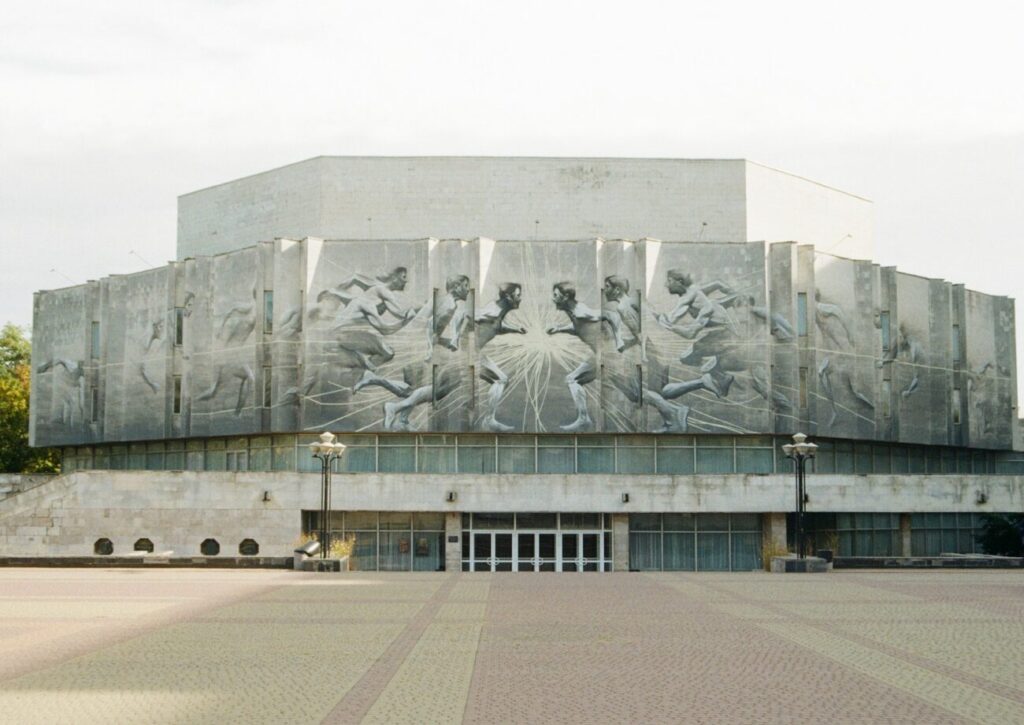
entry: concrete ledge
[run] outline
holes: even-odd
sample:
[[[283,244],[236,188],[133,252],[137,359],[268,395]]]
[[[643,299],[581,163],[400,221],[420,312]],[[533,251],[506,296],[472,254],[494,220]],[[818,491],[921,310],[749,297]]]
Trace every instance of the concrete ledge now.
[[[166,557],[162,556],[148,557],[84,556],[86,557],[0,557],[0,567],[57,567],[130,568],[156,565],[172,567],[217,568],[292,568],[292,557]]]
[[[956,568],[960,569],[993,568],[1001,569],[1016,568],[1024,568],[1024,558],[988,556],[938,556],[934,557],[835,557],[834,567],[846,569],[885,568],[908,569]]]
[[[828,570],[828,564],[825,559],[817,557],[808,557],[801,559],[793,557],[773,557],[771,561],[771,565],[770,569],[771,573],[826,573]]]

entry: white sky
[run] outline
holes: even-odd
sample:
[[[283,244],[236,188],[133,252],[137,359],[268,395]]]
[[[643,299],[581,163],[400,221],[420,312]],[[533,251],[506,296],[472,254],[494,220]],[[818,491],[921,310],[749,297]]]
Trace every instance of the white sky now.
[[[33,291],[148,267],[131,250],[155,265],[174,258],[177,194],[320,154],[636,156],[749,158],[873,199],[876,213],[876,262],[1024,300],[1020,240],[1024,224],[1024,108],[1022,14],[1014,3],[776,2],[648,3],[546,2],[79,2],[5,2],[0,7],[0,320],[29,324]],[[1018,313],[1018,360],[1024,359],[1024,309]]]

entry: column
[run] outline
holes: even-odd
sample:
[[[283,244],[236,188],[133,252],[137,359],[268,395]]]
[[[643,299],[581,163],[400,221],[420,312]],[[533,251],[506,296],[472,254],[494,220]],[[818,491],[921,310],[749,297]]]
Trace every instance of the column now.
[[[912,556],[911,514],[907,513],[901,513],[899,521],[900,531],[901,554],[904,558]]]
[[[449,572],[457,572],[461,571],[462,547],[461,542],[461,512],[446,512],[445,517],[445,570]]]
[[[788,552],[787,539],[786,512],[771,512],[762,514],[762,545],[766,556],[778,556]]]
[[[612,540],[612,571],[617,572],[629,572],[629,523],[628,514],[620,513],[611,514]]]

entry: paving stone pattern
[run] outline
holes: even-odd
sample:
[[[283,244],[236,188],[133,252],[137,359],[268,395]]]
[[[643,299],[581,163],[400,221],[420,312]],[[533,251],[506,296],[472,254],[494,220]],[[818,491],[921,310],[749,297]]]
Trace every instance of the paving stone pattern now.
[[[271,571],[0,569],[0,721],[15,723],[356,723],[685,722],[708,723],[803,722],[1024,723],[1024,576],[1014,571],[833,572],[827,575],[709,574],[320,574]]]

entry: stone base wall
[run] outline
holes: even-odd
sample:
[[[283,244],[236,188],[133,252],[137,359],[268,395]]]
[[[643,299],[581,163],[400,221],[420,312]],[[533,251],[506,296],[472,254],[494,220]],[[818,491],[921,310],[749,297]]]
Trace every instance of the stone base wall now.
[[[318,474],[166,471],[94,471],[65,474],[0,500],[0,556],[92,556],[97,539],[110,539],[114,556],[131,555],[139,538],[150,539],[154,552],[178,557],[199,556],[202,541],[216,539],[222,556],[239,556],[239,543],[250,538],[258,544],[258,556],[290,557],[302,529],[302,512],[320,509],[320,478]],[[793,479],[786,475],[717,475],[671,476],[650,475],[338,474],[332,478],[333,509],[341,511],[443,511],[450,514],[447,535],[458,537],[460,512],[588,512],[612,514],[620,532],[628,527],[629,513],[694,512],[766,513],[766,543],[784,543],[784,513],[793,507]],[[808,477],[808,512],[1004,512],[1024,509],[1024,476],[863,476],[825,474]]]

